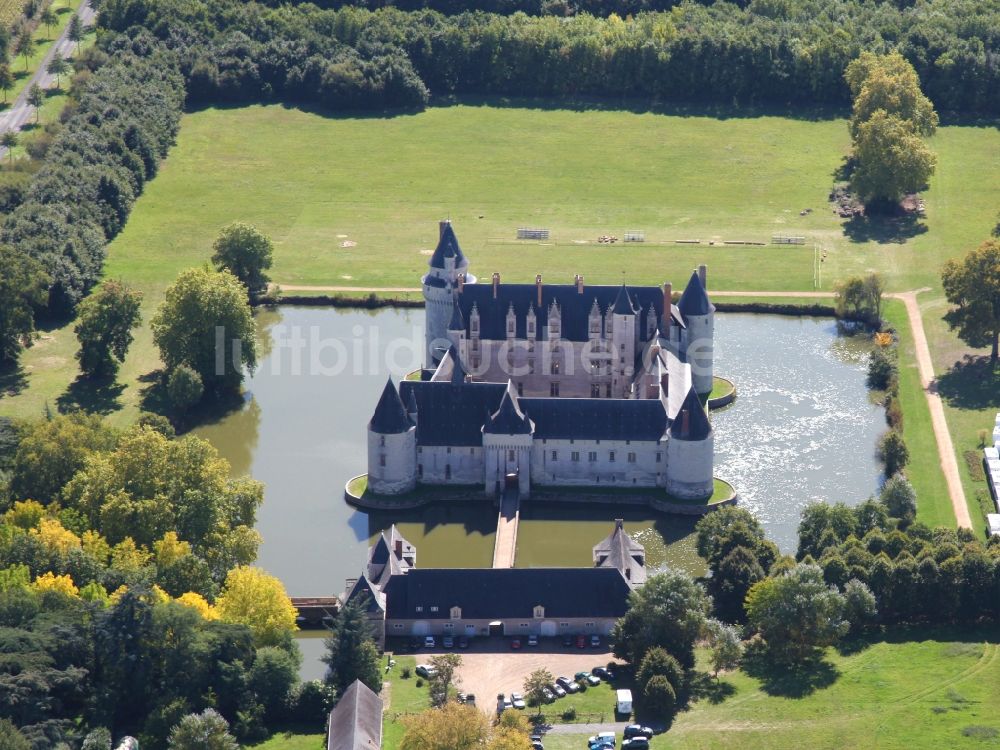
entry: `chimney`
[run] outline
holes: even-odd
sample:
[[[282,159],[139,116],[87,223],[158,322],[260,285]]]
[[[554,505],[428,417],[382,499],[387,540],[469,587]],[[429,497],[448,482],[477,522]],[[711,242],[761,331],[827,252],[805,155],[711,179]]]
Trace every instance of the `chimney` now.
[[[492,276],[493,296],[494,299],[497,299],[498,295],[498,290],[500,282],[500,276],[499,272],[494,272]]]
[[[707,266],[703,264],[698,266],[697,271],[701,282],[703,287],[707,290]]]
[[[577,293],[582,295],[584,291],[584,276],[580,275],[576,275],[576,283]]]
[[[537,274],[535,282],[536,284],[537,300],[536,305],[540,310],[542,306],[542,274]]]
[[[448,219],[439,221],[439,240],[443,238],[446,228],[451,225],[450,219]]]
[[[457,289],[460,294],[463,292],[466,278],[466,274],[459,274],[457,278]]]
[[[670,327],[672,323],[672,286],[671,282],[665,282],[663,285],[663,330],[660,332],[668,338],[670,333]]]
[[[689,410],[685,409],[681,412],[682,419],[681,432],[682,436],[687,437],[690,433],[690,415]]]
[[[401,559],[402,555],[403,547],[402,540],[396,538],[395,543],[395,554],[397,558]]]

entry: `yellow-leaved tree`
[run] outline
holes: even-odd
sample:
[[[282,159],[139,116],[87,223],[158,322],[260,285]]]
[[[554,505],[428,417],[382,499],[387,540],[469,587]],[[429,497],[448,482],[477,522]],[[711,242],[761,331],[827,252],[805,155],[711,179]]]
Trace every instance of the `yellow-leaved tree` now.
[[[59,520],[52,518],[41,518],[37,528],[29,531],[31,535],[36,536],[49,552],[57,552],[64,555],[75,549],[81,549],[81,539],[71,531],[64,528]]]
[[[34,583],[35,588],[40,592],[51,591],[55,591],[68,596],[76,597],[79,595],[79,591],[70,575],[56,575],[51,572],[47,572],[37,577]]]
[[[289,634],[296,630],[296,612],[281,581],[259,569],[247,566],[239,566],[230,571],[216,603],[216,609],[221,620],[246,625],[251,628],[258,646],[279,644]]]
[[[203,596],[195,592],[188,592],[177,598],[177,602],[196,610],[205,620],[219,620],[219,613],[213,608]]]

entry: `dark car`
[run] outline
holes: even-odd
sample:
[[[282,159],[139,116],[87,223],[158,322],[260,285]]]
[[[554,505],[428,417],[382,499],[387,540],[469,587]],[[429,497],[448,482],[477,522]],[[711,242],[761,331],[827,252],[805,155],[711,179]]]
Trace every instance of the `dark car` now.
[[[590,644],[592,648],[600,648],[601,644],[601,638],[597,635],[592,635],[590,640]]]
[[[532,740],[531,743],[532,750],[544,750],[544,746],[542,742],[538,740]]]
[[[579,684],[567,677],[562,676],[556,679],[556,684],[560,685],[567,693],[574,693],[579,692],[580,687]]]
[[[408,649],[411,651],[416,651],[420,649],[421,643],[417,638],[411,638],[408,643]]]
[[[458,639],[458,647],[461,649],[467,649],[470,644],[468,637],[463,636]]]
[[[453,649],[455,644],[453,636],[444,636],[442,639],[442,644],[443,648],[448,649]]]
[[[636,724],[633,724],[626,726],[623,732],[623,737],[626,739],[637,737],[642,737],[648,739],[653,736],[653,730],[648,727]]]
[[[586,646],[586,637],[583,635],[578,635],[576,639],[576,647],[579,649],[584,649]]]
[[[607,668],[601,666],[597,666],[591,670],[591,674],[592,674],[604,680],[608,680],[611,678],[611,674]]]
[[[621,744],[622,750],[649,750],[649,740],[645,737],[632,737],[634,738],[624,740]]]
[[[565,635],[563,638],[563,646],[570,649],[573,645],[573,637],[570,635]]]
[[[514,650],[518,650],[522,648],[522,642],[520,638],[514,638],[511,642],[510,647]]]

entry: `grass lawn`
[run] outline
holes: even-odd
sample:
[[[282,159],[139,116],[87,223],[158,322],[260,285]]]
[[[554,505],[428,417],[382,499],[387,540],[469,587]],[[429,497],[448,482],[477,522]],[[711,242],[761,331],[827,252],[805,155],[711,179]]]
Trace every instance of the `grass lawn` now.
[[[899,396],[904,416],[903,432],[910,454],[910,460],[906,473],[918,495],[918,519],[932,527],[939,526],[954,527],[955,517],[944,477],[941,471],[937,444],[932,430],[930,414],[915,360],[913,339],[904,305],[901,301],[889,300],[885,307],[885,315],[890,324],[897,330],[899,337]]]

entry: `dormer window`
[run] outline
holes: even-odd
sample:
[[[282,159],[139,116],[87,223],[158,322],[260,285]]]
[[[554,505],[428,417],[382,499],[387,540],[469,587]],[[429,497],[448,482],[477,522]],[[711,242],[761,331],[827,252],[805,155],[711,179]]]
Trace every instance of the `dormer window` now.
[[[536,605],[533,610],[533,615],[534,619],[544,619],[545,615],[545,610],[544,606],[540,605]]]
[[[450,619],[456,620],[461,619],[462,615],[460,607],[455,606],[450,609]]]

